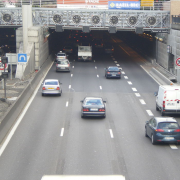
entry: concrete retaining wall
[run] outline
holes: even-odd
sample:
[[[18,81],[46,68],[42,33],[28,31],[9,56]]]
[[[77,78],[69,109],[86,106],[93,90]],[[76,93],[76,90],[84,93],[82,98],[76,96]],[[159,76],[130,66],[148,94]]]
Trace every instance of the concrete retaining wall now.
[[[30,82],[29,83],[21,94],[16,101],[6,113],[3,118],[3,119],[0,124],[0,144],[1,144],[16,121],[18,117],[21,113],[22,111],[29,99],[32,95],[38,85],[40,81],[43,77],[52,63],[53,62],[53,58],[51,55],[45,62],[40,71],[35,75],[34,79]]]

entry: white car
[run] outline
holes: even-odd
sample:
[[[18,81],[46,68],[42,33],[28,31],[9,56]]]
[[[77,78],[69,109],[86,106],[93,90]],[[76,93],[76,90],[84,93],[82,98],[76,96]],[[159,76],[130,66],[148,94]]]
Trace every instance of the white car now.
[[[62,92],[62,89],[60,85],[61,84],[58,79],[46,79],[42,84],[42,96],[49,94],[56,94],[60,96],[61,96]]]
[[[62,59],[67,59],[68,55],[67,57],[67,54],[64,52],[61,51],[57,53],[56,56],[56,61]]]
[[[71,69],[70,64],[70,63],[67,59],[63,59],[61,60],[57,60],[56,65],[56,72],[61,71],[69,71],[70,73],[70,67]]]

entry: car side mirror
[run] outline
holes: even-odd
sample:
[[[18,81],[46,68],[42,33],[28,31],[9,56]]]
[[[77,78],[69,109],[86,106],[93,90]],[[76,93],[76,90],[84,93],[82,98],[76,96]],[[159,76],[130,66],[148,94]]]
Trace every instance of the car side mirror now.
[[[149,121],[146,121],[146,124],[149,124]]]
[[[154,96],[157,96],[158,94],[158,92],[156,92],[155,91]]]

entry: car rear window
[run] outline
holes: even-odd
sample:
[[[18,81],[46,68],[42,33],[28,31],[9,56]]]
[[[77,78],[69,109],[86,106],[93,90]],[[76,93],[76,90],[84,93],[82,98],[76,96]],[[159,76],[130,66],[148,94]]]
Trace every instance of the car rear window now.
[[[85,105],[103,105],[102,101],[99,99],[93,99],[89,100],[86,100]]]
[[[109,67],[108,70],[111,71],[119,71],[119,68],[117,67]]]
[[[56,81],[49,81],[44,83],[46,84],[44,85],[58,85],[58,82]]]
[[[66,65],[69,64],[68,61],[57,61],[57,65],[58,64]]]
[[[178,129],[179,128],[177,123],[171,122],[161,122],[160,124],[159,122],[158,128],[161,129]]]

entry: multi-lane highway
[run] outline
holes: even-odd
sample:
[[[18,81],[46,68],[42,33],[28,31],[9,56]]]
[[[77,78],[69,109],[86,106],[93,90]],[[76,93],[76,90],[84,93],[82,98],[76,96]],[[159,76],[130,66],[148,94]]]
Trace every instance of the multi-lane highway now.
[[[160,113],[156,111],[154,93],[158,88],[158,83],[151,78],[141,66],[146,61],[132,51],[119,40],[113,39],[115,48],[115,52],[113,56],[105,54],[100,50],[94,51],[94,57],[92,62],[79,62],[75,61],[73,55],[70,58],[72,68],[70,73],[62,72],[56,73],[55,68],[55,64],[53,64],[45,78],[59,79],[62,84],[63,92],[61,97],[57,96],[48,96],[42,97],[40,88],[14,134],[0,157],[0,180],[40,180],[43,175],[61,174],[66,175],[110,175],[117,174],[124,175],[126,180],[175,180],[179,179],[180,159],[180,150],[179,146],[171,146],[167,144],[152,145],[150,139],[145,137],[144,130],[145,121],[149,120],[153,116],[160,116]],[[80,101],[86,96],[99,96],[106,100],[106,107],[107,111],[106,118],[81,118],[80,110],[81,106]],[[110,65],[122,67],[122,74],[121,79],[106,79],[104,76],[104,68]],[[179,117],[175,118],[179,121]]]

